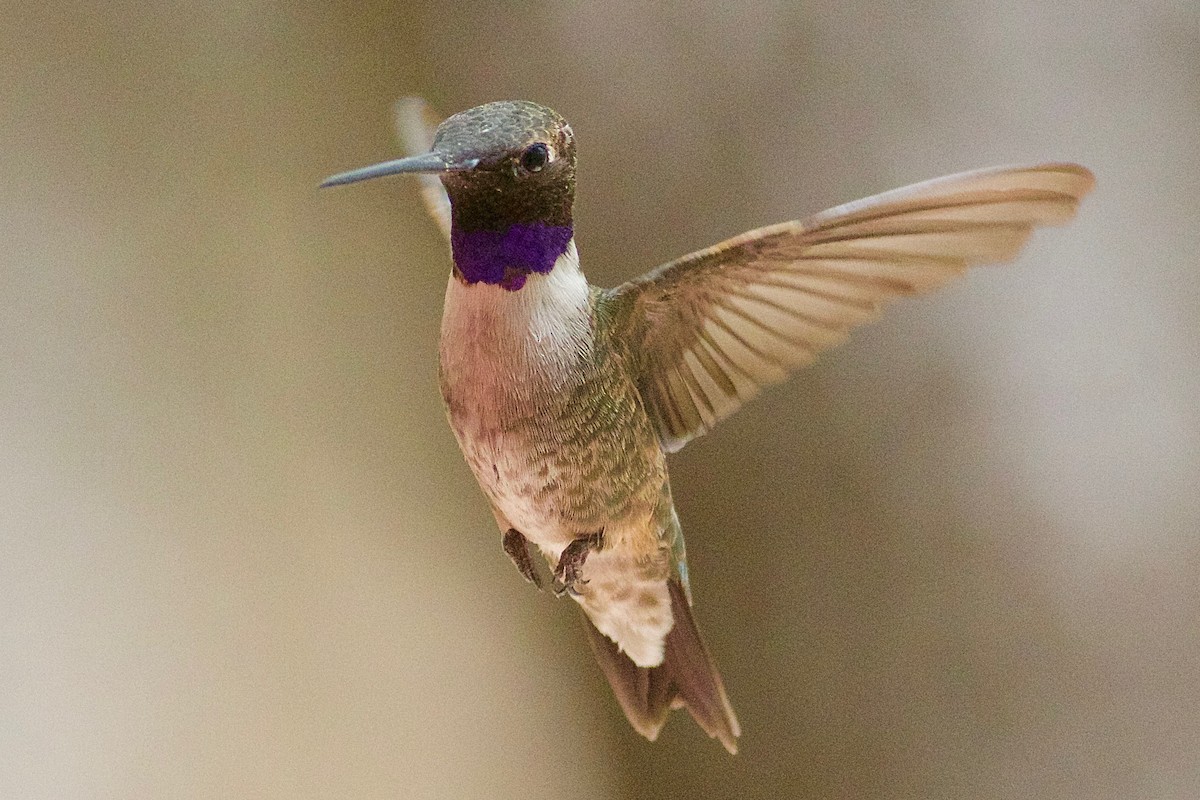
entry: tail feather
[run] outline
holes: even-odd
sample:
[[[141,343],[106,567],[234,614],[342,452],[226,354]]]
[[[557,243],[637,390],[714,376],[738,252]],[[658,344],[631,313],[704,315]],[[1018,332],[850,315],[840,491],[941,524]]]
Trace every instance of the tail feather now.
[[[656,739],[672,709],[684,707],[708,735],[718,739],[732,755],[737,752],[736,738],[740,735],[740,727],[728,699],[720,676],[700,636],[683,589],[678,579],[671,579],[668,585],[674,624],[666,637],[663,663],[655,667],[639,667],[583,615],[592,649],[623,710],[634,729],[651,741]]]

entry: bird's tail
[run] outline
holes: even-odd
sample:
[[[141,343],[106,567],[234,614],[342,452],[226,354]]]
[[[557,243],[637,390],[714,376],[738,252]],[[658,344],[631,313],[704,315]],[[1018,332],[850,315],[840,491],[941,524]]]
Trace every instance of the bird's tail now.
[[[684,707],[707,734],[718,739],[731,754],[736,753],[740,727],[726,695],[722,680],[701,638],[684,591],[677,579],[671,579],[668,585],[674,624],[666,636],[663,663],[654,667],[639,667],[583,615],[592,649],[622,708],[632,726],[650,741],[656,739],[672,709]]]

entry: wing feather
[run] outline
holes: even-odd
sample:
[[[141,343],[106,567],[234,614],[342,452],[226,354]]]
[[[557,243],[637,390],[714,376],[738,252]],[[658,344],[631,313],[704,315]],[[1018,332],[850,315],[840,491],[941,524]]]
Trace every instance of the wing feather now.
[[[669,263],[609,292],[603,301],[624,310],[644,400],[668,449],[674,450],[706,432],[766,386],[783,380],[792,370],[812,362],[819,352],[843,341],[851,328],[876,318],[881,305],[895,297],[932,291],[976,264],[1002,262],[1014,258],[1037,226],[1066,223],[1095,182],[1089,171],[1075,164],[1047,164],[1029,167],[1003,167],[945,177],[845,204],[805,219],[757,229]]]

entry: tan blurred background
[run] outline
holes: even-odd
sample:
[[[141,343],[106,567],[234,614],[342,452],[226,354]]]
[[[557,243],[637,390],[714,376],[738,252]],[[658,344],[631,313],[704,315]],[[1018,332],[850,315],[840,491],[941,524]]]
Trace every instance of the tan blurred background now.
[[[325,5],[251,2],[9,5],[0,43],[0,798],[463,797],[1195,798],[1200,795],[1200,409],[1200,8],[1194,2],[949,4],[712,2],[669,13],[634,2]],[[433,365],[448,257],[409,180],[318,193],[323,175],[395,155],[388,106],[403,93],[425,94],[448,112],[506,96],[541,100],[571,119],[581,145],[580,250],[593,281],[606,285],[743,230],[949,171],[1008,162],[1071,158],[1094,168],[1101,183],[1073,227],[1041,233],[1015,266],[978,272],[933,299],[909,302],[673,459],[675,490],[689,540],[699,618],[743,722],[742,754],[731,759],[682,717],[652,746],[629,730],[587,652],[571,605],[531,592],[503,557],[492,521],[442,419]]]

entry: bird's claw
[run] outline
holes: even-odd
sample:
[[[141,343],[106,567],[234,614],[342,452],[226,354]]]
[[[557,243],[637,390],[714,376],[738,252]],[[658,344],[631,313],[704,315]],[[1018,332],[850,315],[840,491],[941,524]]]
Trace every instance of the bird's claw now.
[[[520,531],[510,528],[504,533],[502,542],[504,550],[523,577],[540,590],[542,589],[541,580],[536,571],[528,550],[528,541]]]
[[[563,551],[554,570],[554,593],[558,597],[568,594],[575,596],[579,595],[578,587],[585,585],[589,582],[581,578],[582,569],[591,551],[603,549],[604,543],[604,534],[603,529],[595,533],[572,540]]]

